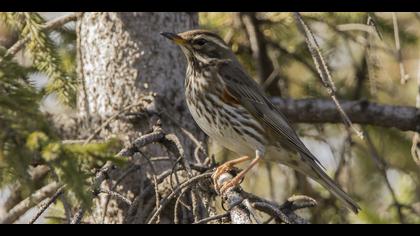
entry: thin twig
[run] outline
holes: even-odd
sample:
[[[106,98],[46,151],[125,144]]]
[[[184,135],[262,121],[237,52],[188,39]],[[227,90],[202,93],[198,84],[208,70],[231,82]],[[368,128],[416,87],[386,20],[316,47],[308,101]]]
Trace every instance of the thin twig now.
[[[373,96],[377,94],[377,72],[380,68],[381,64],[380,65],[380,60],[378,59],[376,50],[374,46],[376,45],[373,35],[367,33],[365,37],[367,43],[365,48],[366,60],[364,65],[366,65],[367,72],[370,86],[370,92]],[[382,39],[382,35],[378,29],[376,22],[373,19],[369,13],[368,17],[366,25],[367,25],[371,28],[376,31],[379,38]],[[359,91],[356,92],[360,94],[362,87],[363,86],[359,86]],[[361,79],[358,80],[359,84],[361,84]]]
[[[179,158],[181,159],[183,165],[187,172],[190,178],[192,176],[192,172],[191,167],[188,161],[186,160],[183,148],[180,141],[176,135],[172,134],[168,134],[164,136],[164,137],[161,141],[162,144],[170,151]]]
[[[304,196],[295,196],[288,199],[283,205],[279,205],[274,202],[269,201],[250,193],[243,191],[238,187],[229,189],[222,195],[222,199],[225,204],[227,204],[232,223],[241,224],[247,224],[252,222],[251,217],[252,215],[256,220],[258,224],[260,220],[257,219],[255,211],[253,208],[263,212],[276,219],[276,222],[295,223],[303,224],[308,222],[306,220],[297,215],[294,211],[303,208],[312,207],[316,205],[316,201],[311,198]],[[219,185],[223,185],[223,183],[232,179],[234,177],[229,173],[223,173],[218,180]]]
[[[193,213],[194,222],[195,222],[199,221],[202,216],[201,217],[200,212],[201,204],[200,206],[201,200],[199,194],[197,191],[197,187],[195,186],[193,187],[192,188],[190,192],[191,196],[191,197],[192,215]]]
[[[111,190],[104,189],[100,189],[100,191],[98,192],[102,193],[109,194],[107,195],[113,196],[121,200],[126,203],[126,204],[130,206],[131,204],[132,206],[132,202],[130,200],[119,193]]]
[[[189,208],[181,199],[184,195],[190,188],[188,187],[184,189],[183,189],[177,198],[175,202],[174,211],[174,222],[175,224],[179,224],[179,216],[178,218],[179,213],[180,205],[182,205],[186,208]],[[189,209],[187,210],[192,210],[190,209]]]
[[[64,192],[64,186],[61,186],[54,195],[44,204],[43,205],[38,211],[32,218],[29,222],[29,224],[33,224],[50,206],[52,204],[56,201],[58,197],[62,195]]]
[[[160,201],[158,187],[157,173],[155,168],[154,167],[153,163],[141,152],[139,152],[147,162],[150,168],[152,173],[152,177],[155,194],[155,205],[158,206],[160,205]],[[158,221],[160,220],[159,218]]]
[[[345,124],[349,127],[351,127],[354,132],[363,140],[363,133],[356,128],[348,116],[344,111],[339,102],[336,96],[336,92],[337,90],[334,84],[329,70],[324,58],[323,57],[320,48],[316,39],[313,33],[309,27],[304,21],[299,12],[295,12],[294,14],[297,21],[305,36],[306,43],[311,54],[321,79],[321,80],[329,95],[335,104],[339,112],[342,117]]]
[[[144,201],[144,197],[140,195],[144,194],[145,185],[146,173],[142,172],[143,168],[141,164],[139,167],[140,174],[139,172],[140,178],[139,183],[140,181],[140,183],[138,192],[143,194],[139,194],[134,198],[133,202],[127,211],[127,214],[123,221],[123,223],[132,223],[134,220],[135,214],[137,217],[135,218],[139,221],[137,222],[143,223],[143,212],[147,212],[146,211],[143,206]],[[140,209],[144,209],[140,211],[137,210]],[[147,186],[150,187],[150,186],[151,185]]]
[[[405,217],[403,213],[402,212],[402,205],[399,201],[394,190],[391,185],[390,181],[387,175],[387,165],[384,159],[379,154],[371,139],[369,134],[365,130],[366,139],[366,143],[369,149],[369,151],[379,172],[382,176],[385,182],[386,186],[390,193],[393,200],[393,206],[395,206],[397,211],[398,216],[400,223],[405,223]]]
[[[71,224],[80,224],[80,222],[81,222],[84,215],[84,211],[82,207],[79,207],[78,211],[76,213],[73,217],[73,218],[70,223]]]
[[[361,99],[362,100],[340,100],[340,103],[343,109],[349,116],[354,123],[373,125],[384,127],[392,127],[404,131],[420,131],[420,109],[413,106],[397,106],[380,104]],[[301,122],[308,123],[339,123],[343,120],[338,111],[334,102],[329,99],[286,99],[278,97],[272,97],[271,101],[283,111],[290,121],[297,123]]]
[[[211,177],[212,173],[205,173],[203,174],[202,174],[195,176],[181,184],[163,200],[162,200],[161,204],[158,208],[154,213],[151,218],[148,222],[150,224],[154,222],[157,217],[160,213],[173,198],[186,187],[187,187],[194,183],[203,179],[205,179]]]
[[[221,214],[205,218],[205,219],[200,220],[196,222],[193,223],[195,224],[203,224],[207,223],[211,221],[218,220],[229,217],[230,213],[228,212]]]
[[[191,132],[186,129],[182,127],[180,127],[181,131],[185,134],[186,134],[188,138],[192,141],[193,141],[196,146],[196,148],[194,152],[195,160],[196,158],[197,163],[202,164],[203,164],[202,160],[199,157],[197,152],[199,151],[197,150],[201,150],[202,152],[205,156],[206,158],[208,155],[206,150],[203,146],[202,142],[197,139]]]
[[[406,74],[404,64],[403,64],[401,48],[400,41],[399,30],[397,17],[395,12],[393,12],[392,15],[394,31],[395,44],[396,48],[397,58],[399,65],[400,70],[401,84],[405,84],[409,78],[410,78],[408,74]]]
[[[351,136],[350,132],[347,132],[347,135],[343,142],[341,150],[339,164],[338,162],[337,168],[334,174],[334,181],[338,182],[338,180],[342,171],[346,165],[347,161],[346,160],[346,154],[350,151],[350,147],[352,142],[351,140]]]
[[[5,215],[0,219],[0,224],[10,224],[16,221],[17,220],[30,209],[41,202],[45,199],[51,196],[53,196],[60,187],[60,185],[56,182],[52,182],[47,185],[41,188],[20,202],[16,205]]]
[[[413,136],[412,142],[411,153],[414,161],[420,168],[420,131],[416,132],[415,132]],[[418,64],[417,79],[417,90],[416,103],[416,107],[420,109],[420,52],[419,54]],[[420,124],[417,125],[420,126]]]
[[[119,116],[125,112],[126,112],[131,109],[131,108],[136,107],[144,103],[143,99],[142,101],[141,99],[140,101],[134,104],[131,104],[125,107],[121,110],[117,112],[110,117],[104,122],[102,123],[100,127],[99,127],[88,137],[84,143],[84,144],[88,144],[91,141],[107,126],[114,120]]]

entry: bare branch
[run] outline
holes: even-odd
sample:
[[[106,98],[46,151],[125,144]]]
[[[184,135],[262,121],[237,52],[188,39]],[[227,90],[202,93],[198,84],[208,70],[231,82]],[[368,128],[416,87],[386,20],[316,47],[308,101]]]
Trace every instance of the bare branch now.
[[[209,217],[198,221],[193,224],[203,224],[207,223],[211,221],[218,220],[220,220],[224,218],[229,217],[230,213],[228,212],[225,213]]]
[[[273,202],[261,198],[255,195],[243,191],[240,187],[236,187],[227,190],[222,196],[223,202],[227,205],[232,224],[249,224],[253,222],[251,216],[255,218],[258,224],[259,220],[255,216],[254,209],[264,212],[275,219],[278,223],[282,222],[287,223],[307,223],[307,221],[295,214],[294,211],[298,209],[315,206],[316,204],[315,200],[305,196],[301,196],[294,199],[291,198],[281,206]],[[232,179],[233,175],[229,173],[223,173],[218,180],[220,186]]]
[[[100,189],[100,193],[104,193],[117,198],[118,199],[122,200],[124,202],[128,205],[132,205],[132,202],[130,200],[119,193],[111,190],[104,189]]]
[[[17,220],[30,209],[35,206],[41,202],[45,199],[54,195],[60,187],[60,185],[56,182],[52,182],[33,193],[33,194],[16,205],[1,219],[0,220],[0,224],[10,224],[16,221]]]
[[[151,218],[148,222],[149,224],[153,223],[163,209],[169,202],[171,200],[179,193],[185,188],[191,185],[196,183],[196,182],[210,177],[212,173],[206,173],[199,175],[195,176],[181,184],[170,194],[161,202],[161,204],[154,213]]]
[[[366,32],[370,34],[376,33],[376,32],[375,28],[371,27],[370,25],[357,23],[349,23],[347,24],[341,24],[336,26],[337,28],[337,30],[344,31],[362,31]]]
[[[408,106],[402,106],[384,105],[366,101],[365,100],[353,101],[345,101],[340,101],[343,109],[354,123],[380,126],[389,128],[393,127],[403,131],[420,131],[420,109]],[[325,99],[301,99],[297,100],[274,97],[271,101],[280,108],[290,120],[294,122],[313,123],[341,123],[341,117],[339,113],[336,109],[335,105],[332,101]]]
[[[85,140],[84,144],[87,144],[94,139],[96,135],[97,135],[107,126],[114,120],[119,116],[124,113],[128,111],[132,108],[139,106],[145,102],[142,100],[140,100],[140,101],[134,104],[130,104],[114,114],[110,117],[104,122],[102,123],[100,127],[99,127]]]
[[[33,224],[49,207],[52,204],[56,201],[58,197],[62,195],[64,192],[64,186],[62,187],[60,187],[54,195],[41,207],[35,215],[29,222],[29,224]]]
[[[411,152],[413,157],[413,159],[418,166],[420,167],[420,132],[418,129],[417,131],[413,136]],[[419,110],[420,108],[420,53],[419,55],[418,63],[417,80],[417,87],[416,106]]]
[[[76,213],[73,217],[73,218],[70,223],[71,224],[80,224],[84,215],[84,211],[85,212],[83,208],[81,207],[79,207],[78,211]]]

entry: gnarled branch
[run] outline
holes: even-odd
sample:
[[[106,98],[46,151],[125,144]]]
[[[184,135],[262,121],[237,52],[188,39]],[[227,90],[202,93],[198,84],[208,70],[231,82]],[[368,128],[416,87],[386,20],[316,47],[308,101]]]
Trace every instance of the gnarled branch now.
[[[304,196],[295,196],[288,199],[285,203],[281,205],[264,199],[250,193],[244,191],[238,187],[235,187],[227,190],[222,196],[223,202],[227,205],[232,224],[249,224],[253,223],[253,218],[256,223],[262,223],[256,214],[255,210],[266,213],[278,223],[283,222],[289,224],[306,224],[309,222],[297,215],[294,211],[299,209],[317,206],[314,199]],[[229,173],[224,173],[218,178],[219,186],[232,179],[233,175]]]

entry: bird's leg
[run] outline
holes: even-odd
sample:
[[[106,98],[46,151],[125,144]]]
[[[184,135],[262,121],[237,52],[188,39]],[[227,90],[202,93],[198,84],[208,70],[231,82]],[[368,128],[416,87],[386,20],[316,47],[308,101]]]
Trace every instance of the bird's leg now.
[[[228,161],[221,165],[217,167],[215,171],[212,175],[214,186],[216,190],[219,189],[218,180],[220,176],[224,173],[228,172],[236,165],[251,159],[249,156],[244,156],[230,161]]]
[[[258,149],[256,152],[256,156],[247,167],[243,170],[231,180],[224,183],[219,190],[220,194],[222,194],[229,188],[231,188],[237,186],[245,175],[258,163],[262,156],[262,154]]]

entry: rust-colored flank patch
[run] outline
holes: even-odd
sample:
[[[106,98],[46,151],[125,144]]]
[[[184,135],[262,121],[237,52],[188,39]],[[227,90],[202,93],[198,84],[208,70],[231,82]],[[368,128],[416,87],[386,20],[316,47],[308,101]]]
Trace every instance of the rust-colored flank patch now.
[[[231,105],[235,106],[240,104],[238,100],[225,88],[223,91],[223,93],[221,97],[222,101],[230,105]]]

